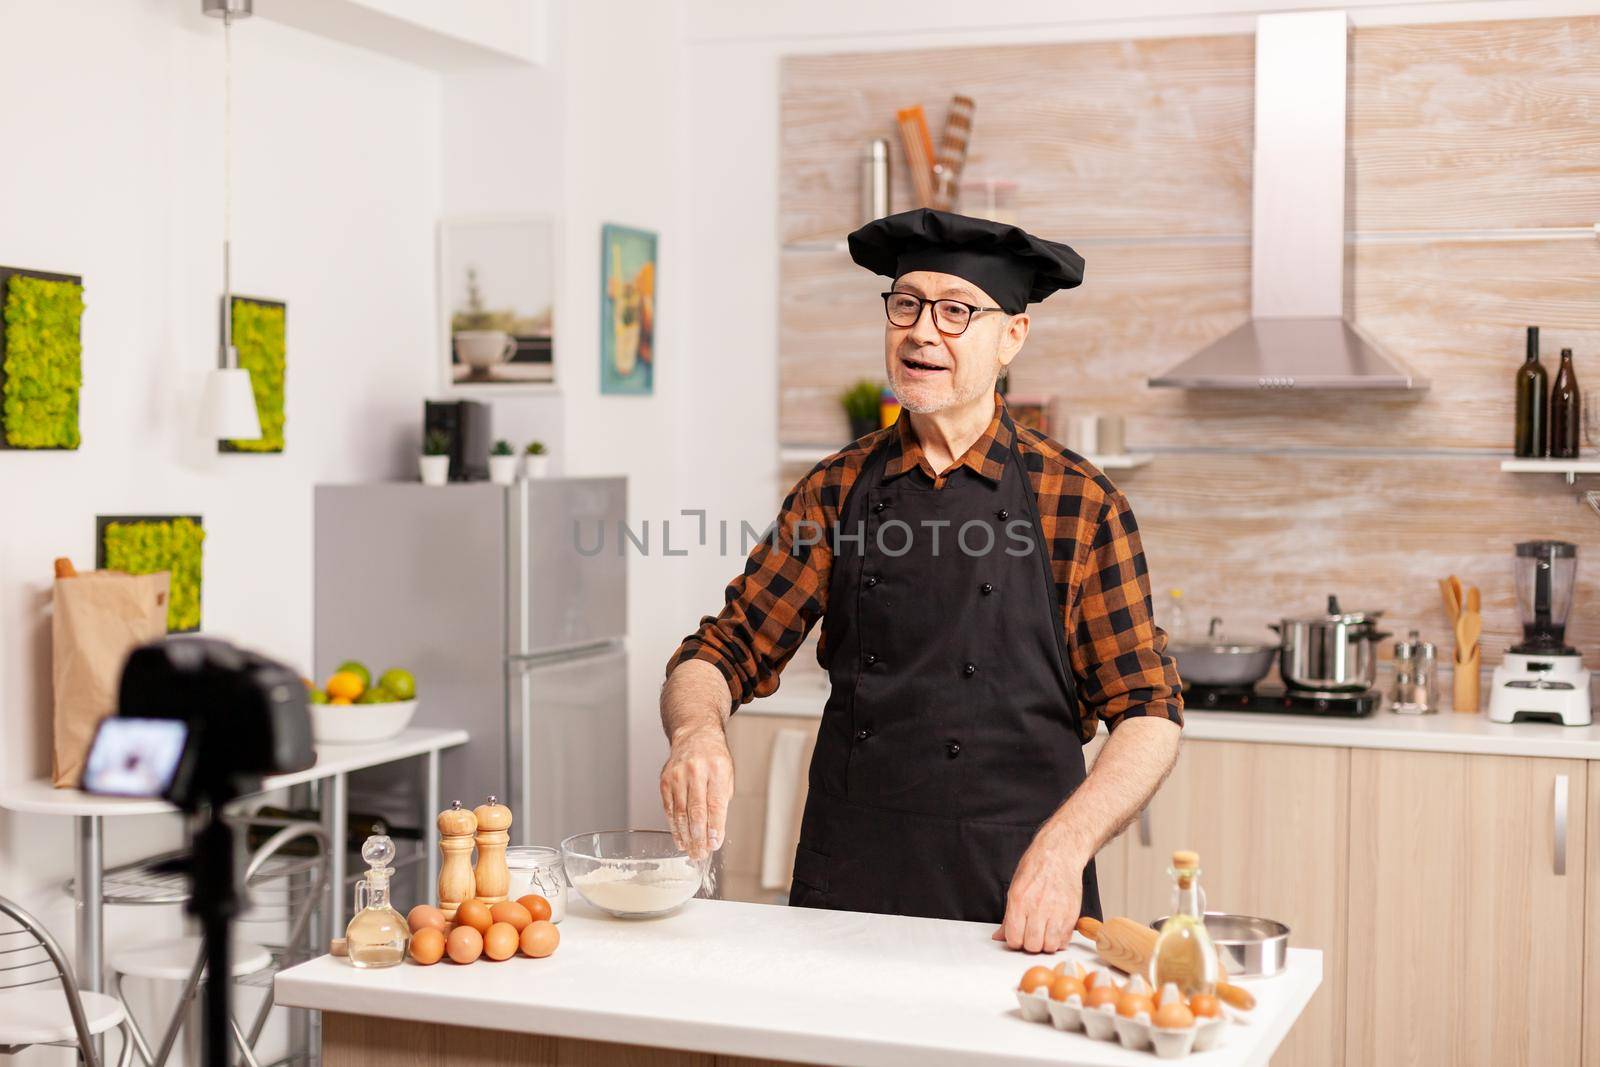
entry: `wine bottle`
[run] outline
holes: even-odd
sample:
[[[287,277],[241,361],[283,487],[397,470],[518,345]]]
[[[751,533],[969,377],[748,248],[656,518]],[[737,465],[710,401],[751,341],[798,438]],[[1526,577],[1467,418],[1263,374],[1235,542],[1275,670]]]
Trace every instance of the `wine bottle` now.
[[[1576,458],[1579,454],[1581,419],[1581,400],[1570,348],[1563,348],[1557,373],[1551,388],[1549,408],[1549,423],[1550,429],[1548,456],[1555,458]]]
[[[1526,359],[1516,372],[1516,393],[1514,455],[1518,457],[1543,457],[1547,451],[1547,426],[1546,409],[1548,382],[1546,372],[1539,360],[1539,327],[1530,325],[1527,329]]]

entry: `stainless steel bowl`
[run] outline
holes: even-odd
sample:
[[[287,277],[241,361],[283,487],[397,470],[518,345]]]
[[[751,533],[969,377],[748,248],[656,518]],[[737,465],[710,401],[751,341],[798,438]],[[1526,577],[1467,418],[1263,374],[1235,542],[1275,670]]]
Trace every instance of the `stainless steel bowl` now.
[[[1204,917],[1207,931],[1230,977],[1265,977],[1278,974],[1285,968],[1290,927],[1274,920],[1233,914],[1207,911]],[[1163,917],[1150,924],[1158,931],[1167,917]]]

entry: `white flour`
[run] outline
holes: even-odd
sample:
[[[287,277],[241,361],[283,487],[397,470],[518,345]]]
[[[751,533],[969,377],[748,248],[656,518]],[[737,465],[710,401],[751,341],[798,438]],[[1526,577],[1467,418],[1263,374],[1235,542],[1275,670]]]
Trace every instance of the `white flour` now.
[[[577,878],[573,882],[591,902],[602,908],[619,912],[644,913],[667,910],[676,906],[692,896],[700,889],[702,878],[700,868],[687,858],[662,860],[654,869],[637,870],[603,866]]]

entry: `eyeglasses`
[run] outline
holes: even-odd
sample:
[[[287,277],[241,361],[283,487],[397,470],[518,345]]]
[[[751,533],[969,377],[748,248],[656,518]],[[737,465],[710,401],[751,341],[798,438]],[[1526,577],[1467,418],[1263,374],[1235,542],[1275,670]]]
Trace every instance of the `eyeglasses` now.
[[[919,320],[924,306],[932,304],[934,325],[939,332],[947,336],[959,336],[965,332],[974,316],[982,313],[1004,311],[1003,308],[978,306],[951,299],[928,300],[915,294],[896,291],[882,293],[887,317],[891,324],[903,328],[913,327]]]

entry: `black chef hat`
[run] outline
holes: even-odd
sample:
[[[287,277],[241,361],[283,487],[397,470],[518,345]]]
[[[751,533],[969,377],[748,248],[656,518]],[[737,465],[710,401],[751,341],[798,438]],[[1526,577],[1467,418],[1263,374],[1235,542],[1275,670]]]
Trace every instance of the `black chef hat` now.
[[[984,290],[1008,313],[1019,314],[1029,302],[1038,302],[1057,290],[1073,288],[1082,283],[1084,259],[1067,245],[1034,237],[1017,226],[925,208],[885,216],[850,233],[847,244],[854,262],[876,273],[894,279],[913,271],[931,271],[959,276]]]

